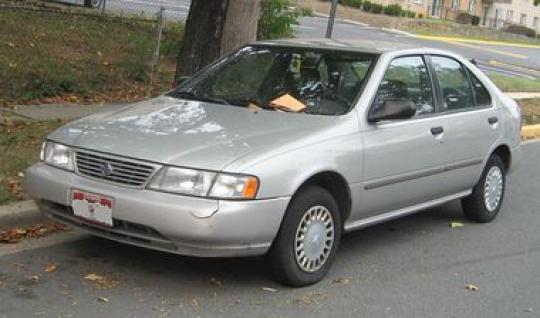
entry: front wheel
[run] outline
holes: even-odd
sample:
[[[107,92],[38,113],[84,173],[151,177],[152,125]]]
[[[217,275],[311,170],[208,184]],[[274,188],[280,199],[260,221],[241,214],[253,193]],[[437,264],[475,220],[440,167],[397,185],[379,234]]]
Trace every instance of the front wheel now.
[[[504,197],[506,182],[505,166],[501,158],[497,155],[493,153],[488,160],[478,184],[474,188],[472,194],[462,200],[462,205],[464,216],[471,221],[482,223],[486,223],[495,219],[502,205]]]
[[[341,236],[341,221],[338,207],[332,195],[323,188],[316,186],[309,186],[294,196],[286,212],[280,229],[267,256],[274,276],[281,283],[296,287],[309,285],[320,281],[327,273],[333,261]]]

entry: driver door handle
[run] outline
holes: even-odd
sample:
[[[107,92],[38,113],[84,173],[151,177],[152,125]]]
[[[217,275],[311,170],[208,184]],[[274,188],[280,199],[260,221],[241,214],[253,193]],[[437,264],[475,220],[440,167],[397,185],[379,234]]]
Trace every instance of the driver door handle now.
[[[498,118],[494,116],[493,117],[489,117],[488,119],[488,123],[492,125],[498,122]]]
[[[431,128],[431,133],[434,135],[439,135],[444,132],[444,131],[443,127],[439,126]]]

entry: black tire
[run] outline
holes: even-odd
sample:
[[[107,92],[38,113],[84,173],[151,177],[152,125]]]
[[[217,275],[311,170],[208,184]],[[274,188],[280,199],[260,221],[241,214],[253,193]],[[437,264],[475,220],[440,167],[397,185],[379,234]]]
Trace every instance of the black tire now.
[[[98,7],[100,2],[95,0],[84,0],[84,6],[90,8]]]
[[[467,197],[463,198],[461,202],[464,216],[468,219],[475,222],[482,223],[490,222],[495,219],[501,208],[503,202],[506,185],[506,173],[504,164],[501,158],[498,155],[494,154],[489,157],[481,177],[478,183],[473,189],[472,194]],[[488,209],[486,202],[484,188],[485,190],[487,175],[493,169],[500,169],[502,180],[502,192],[497,204]]]
[[[267,256],[271,271],[276,280],[281,283],[290,286],[299,287],[313,284],[324,278],[328,271],[335,257],[336,252],[339,246],[339,242],[341,237],[342,227],[338,205],[332,195],[320,186],[308,186],[297,193],[292,199],[286,212],[279,231]],[[302,269],[295,255],[295,240],[300,222],[304,220],[304,217],[308,217],[308,211],[319,211],[320,207],[326,208],[325,215],[331,217],[333,228],[333,240],[324,261],[319,264],[320,268],[312,271],[306,271]],[[328,245],[329,239],[324,243],[320,243],[324,250]],[[330,228],[329,224],[321,226],[327,226],[326,229]],[[327,217],[325,223],[331,218]]]

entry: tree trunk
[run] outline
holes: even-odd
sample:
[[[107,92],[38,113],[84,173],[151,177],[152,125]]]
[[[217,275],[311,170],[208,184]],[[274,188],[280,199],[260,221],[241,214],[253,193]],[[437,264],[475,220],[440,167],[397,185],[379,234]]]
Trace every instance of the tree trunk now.
[[[177,62],[176,73],[176,78],[193,75],[205,66],[217,59],[221,55],[229,52],[244,44],[256,40],[256,34],[260,0],[192,0],[180,51]]]
[[[256,40],[257,34],[257,28],[260,11],[260,0],[230,0],[227,12],[227,19],[224,27],[224,31],[221,43],[221,55],[226,54],[249,42]]]

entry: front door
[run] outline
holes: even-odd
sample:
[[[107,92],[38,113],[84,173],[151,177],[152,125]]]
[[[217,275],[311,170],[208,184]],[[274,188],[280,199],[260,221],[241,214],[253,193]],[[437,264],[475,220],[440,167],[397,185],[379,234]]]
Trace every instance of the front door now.
[[[372,107],[377,107],[388,99],[405,99],[414,101],[417,109],[416,115],[412,119],[387,121],[369,125],[363,133],[364,157],[364,179],[361,200],[361,211],[359,215],[363,217],[395,210],[431,200],[448,194],[448,190],[440,176],[444,174],[447,154],[444,145],[446,125],[445,119],[435,114],[435,98],[432,82],[423,57],[419,56],[407,56],[394,59],[389,66],[380,85]]]

